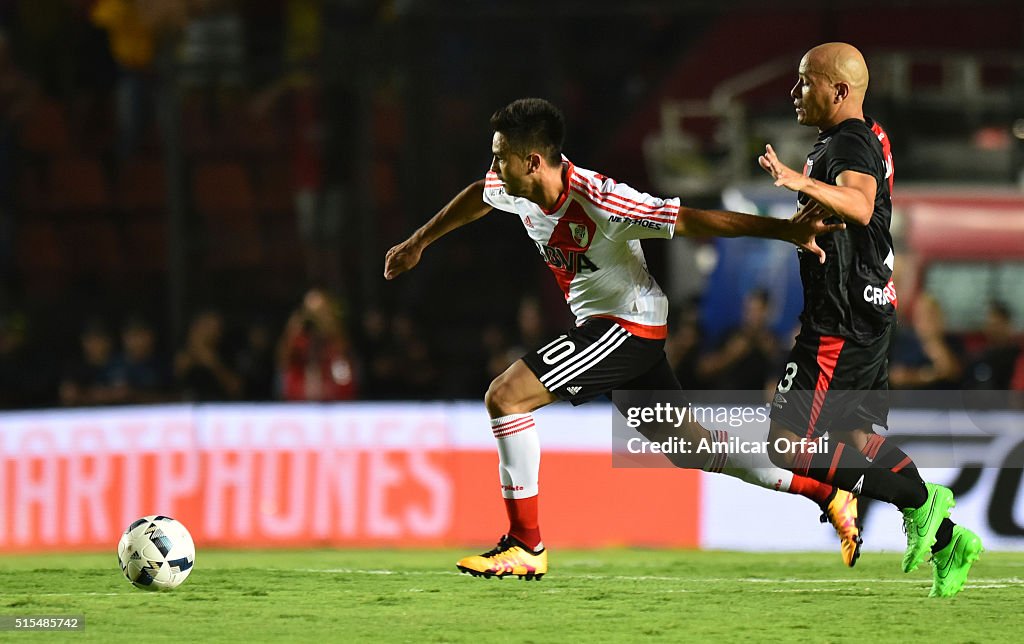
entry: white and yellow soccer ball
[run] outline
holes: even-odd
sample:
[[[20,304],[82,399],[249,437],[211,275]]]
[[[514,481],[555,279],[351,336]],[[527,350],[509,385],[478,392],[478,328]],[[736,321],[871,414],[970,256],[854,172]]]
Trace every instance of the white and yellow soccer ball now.
[[[136,587],[147,590],[159,591],[170,590],[182,584],[192,571],[195,559],[195,545],[189,532],[180,521],[161,515],[149,515],[134,521],[123,534],[118,545],[118,558],[121,569],[127,579]]]

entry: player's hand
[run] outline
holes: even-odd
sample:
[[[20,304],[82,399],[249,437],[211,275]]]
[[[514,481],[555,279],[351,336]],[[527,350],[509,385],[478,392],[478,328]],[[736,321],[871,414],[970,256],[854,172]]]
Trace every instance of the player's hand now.
[[[799,206],[797,210],[789,220],[795,223],[807,223],[813,226],[817,225],[820,230],[817,234],[821,234],[845,228],[845,225],[840,226],[837,224],[825,224],[824,219],[838,216],[819,202],[809,198],[807,203]]]
[[[422,248],[417,244],[411,242],[411,240],[406,240],[390,249],[386,254],[385,259],[384,276],[386,280],[391,280],[416,266],[420,260],[422,253]]]
[[[819,259],[819,263],[824,263],[826,258],[825,252],[817,244],[815,238],[819,235],[846,229],[845,222],[831,223],[825,223],[825,219],[835,215],[819,203],[810,199],[807,204],[801,207],[789,221],[791,225],[790,241],[797,246],[815,254]]]
[[[781,187],[785,187],[791,190],[798,191],[802,190],[807,184],[809,179],[801,173],[795,171],[784,164],[779,160],[772,146],[767,144],[765,153],[758,158],[759,165],[775,179],[775,186]]]

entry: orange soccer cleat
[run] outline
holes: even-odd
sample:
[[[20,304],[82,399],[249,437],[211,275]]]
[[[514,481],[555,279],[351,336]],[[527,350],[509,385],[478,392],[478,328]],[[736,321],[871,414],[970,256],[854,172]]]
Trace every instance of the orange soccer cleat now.
[[[457,568],[462,572],[477,576],[502,578],[510,574],[516,575],[521,579],[540,579],[547,571],[547,549],[541,548],[537,551],[532,551],[514,537],[503,535],[495,548],[483,554],[465,557],[457,562]]]
[[[858,516],[857,496],[844,490],[836,489],[835,493],[823,511],[821,521],[831,523],[839,536],[841,544],[841,554],[844,562],[848,567],[853,567],[859,557],[862,541]]]

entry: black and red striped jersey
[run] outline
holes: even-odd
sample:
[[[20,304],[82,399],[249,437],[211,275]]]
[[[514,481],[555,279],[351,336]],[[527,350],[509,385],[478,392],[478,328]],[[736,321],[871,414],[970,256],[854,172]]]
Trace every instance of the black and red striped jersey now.
[[[814,254],[799,250],[801,280],[803,285],[804,307],[800,318],[803,326],[824,335],[844,337],[865,343],[880,337],[894,320],[897,300],[893,277],[895,258],[890,230],[892,211],[893,162],[888,137],[879,124],[869,119],[849,119],[821,133],[807,159],[803,174],[833,186],[841,172],[852,171],[873,176],[877,182],[873,215],[866,226],[849,221],[845,230],[819,236],[816,241],[828,256],[822,265]],[[799,192],[798,201],[804,205],[809,197]]]

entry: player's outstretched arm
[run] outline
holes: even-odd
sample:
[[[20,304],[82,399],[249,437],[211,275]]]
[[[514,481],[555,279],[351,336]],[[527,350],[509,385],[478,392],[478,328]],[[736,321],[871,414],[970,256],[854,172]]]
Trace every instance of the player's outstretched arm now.
[[[709,210],[681,207],[676,223],[676,234],[691,236],[707,236],[729,237],[748,236],[775,239],[789,242],[818,256],[820,262],[825,263],[825,253],[815,242],[815,236],[844,229],[845,223],[828,224],[823,221],[834,214],[812,200],[791,219],[780,219],[719,210]]]
[[[828,184],[814,179],[788,167],[780,161],[770,143],[764,154],[759,157],[759,165],[775,179],[775,185],[803,193],[812,199],[820,203],[833,213],[845,220],[867,226],[874,211],[876,180],[870,175],[850,170],[840,173],[836,179],[837,185]]]
[[[468,186],[457,195],[434,216],[407,239],[391,248],[385,255],[384,279],[390,280],[411,269],[418,264],[423,251],[432,243],[442,236],[487,214],[492,209],[483,199],[484,181],[480,180]]]

